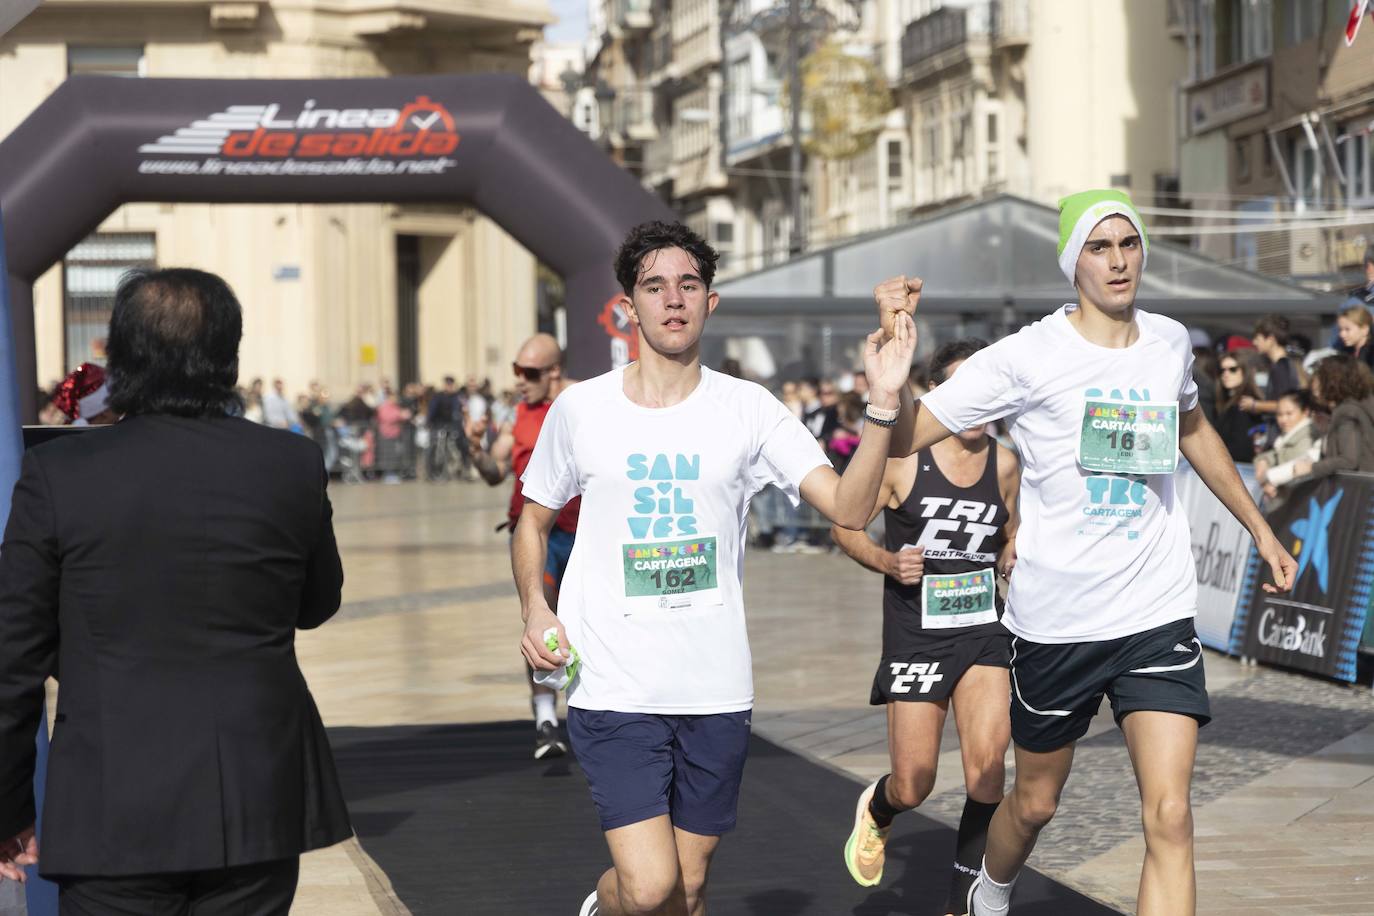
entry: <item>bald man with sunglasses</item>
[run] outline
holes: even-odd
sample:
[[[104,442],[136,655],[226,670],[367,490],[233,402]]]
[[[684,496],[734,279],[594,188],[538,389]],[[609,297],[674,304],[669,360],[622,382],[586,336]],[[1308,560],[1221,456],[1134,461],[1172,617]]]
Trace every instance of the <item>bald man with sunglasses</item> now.
[[[489,423],[484,417],[469,421],[466,429],[474,464],[483,479],[492,486],[500,485],[512,472],[515,478],[507,523],[512,533],[524,504],[520,478],[532,453],[545,417],[554,399],[574,382],[562,376],[562,351],[551,334],[537,334],[522,343],[513,365],[518,401],[514,420],[502,425],[488,449]],[[575,500],[561,511],[550,534],[548,554],[544,572],[544,591],[551,608],[556,609],[557,596],[575,538],[580,502]],[[567,747],[560,734],[556,709],[557,692],[551,688],[535,684],[531,679],[532,704],[536,726],[535,760],[565,755]]]

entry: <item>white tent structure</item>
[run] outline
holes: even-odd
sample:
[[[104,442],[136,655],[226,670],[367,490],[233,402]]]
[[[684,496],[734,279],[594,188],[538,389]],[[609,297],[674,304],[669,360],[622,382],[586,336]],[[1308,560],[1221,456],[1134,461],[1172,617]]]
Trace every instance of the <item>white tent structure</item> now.
[[[722,303],[708,326],[704,358],[715,367],[727,358],[739,359],[750,374],[761,378],[833,375],[858,365],[858,343],[877,324],[871,288],[883,279],[900,274],[920,276],[925,283],[920,309],[923,354],[945,340],[968,335],[994,339],[1077,298],[1057,266],[1058,213],[1052,208],[1006,195],[959,207],[920,222],[876,233],[717,284]],[[1290,316],[1298,329],[1314,336],[1344,297],[1321,293],[1212,260],[1176,244],[1152,240],[1138,304],[1213,333],[1249,333],[1257,316],[1276,311]]]

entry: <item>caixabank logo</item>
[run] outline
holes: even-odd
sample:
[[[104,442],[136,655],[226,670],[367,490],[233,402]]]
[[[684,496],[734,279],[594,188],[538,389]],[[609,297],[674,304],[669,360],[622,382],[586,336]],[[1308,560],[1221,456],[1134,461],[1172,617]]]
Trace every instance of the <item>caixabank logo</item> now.
[[[277,103],[261,105],[231,105],[140,146],[139,152],[149,157],[140,163],[140,172],[153,174],[330,176],[337,175],[439,175],[457,164],[451,157],[461,143],[453,116],[444,106],[423,95],[399,108],[330,108],[309,100],[293,111]]]

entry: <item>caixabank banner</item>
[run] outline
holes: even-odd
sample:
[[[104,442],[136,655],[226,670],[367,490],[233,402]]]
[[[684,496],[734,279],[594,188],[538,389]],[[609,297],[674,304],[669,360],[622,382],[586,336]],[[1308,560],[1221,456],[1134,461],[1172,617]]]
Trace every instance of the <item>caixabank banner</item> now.
[[[1253,550],[1242,587],[1231,642],[1231,651],[1263,662],[1306,671],[1345,681],[1355,680],[1357,652],[1374,590],[1374,475],[1341,474],[1297,485],[1288,500],[1268,517],[1275,534],[1298,562],[1295,585],[1288,594],[1269,595],[1258,584],[1270,574]]]

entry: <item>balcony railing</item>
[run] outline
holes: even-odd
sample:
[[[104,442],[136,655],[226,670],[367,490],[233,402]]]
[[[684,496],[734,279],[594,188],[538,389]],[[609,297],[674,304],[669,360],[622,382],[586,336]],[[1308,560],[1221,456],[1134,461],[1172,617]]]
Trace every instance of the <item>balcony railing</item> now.
[[[942,52],[965,45],[971,36],[987,36],[991,30],[991,5],[983,4],[966,8],[944,7],[909,23],[903,35],[901,44],[903,69],[917,67]]]

